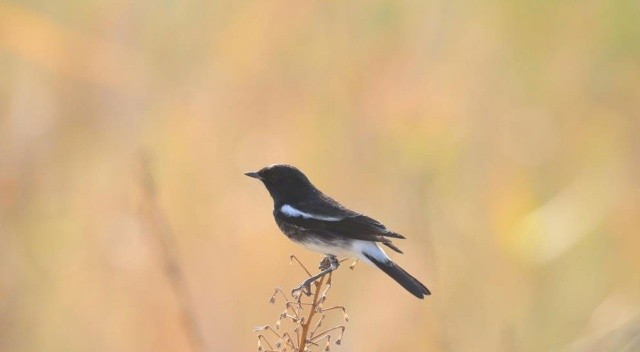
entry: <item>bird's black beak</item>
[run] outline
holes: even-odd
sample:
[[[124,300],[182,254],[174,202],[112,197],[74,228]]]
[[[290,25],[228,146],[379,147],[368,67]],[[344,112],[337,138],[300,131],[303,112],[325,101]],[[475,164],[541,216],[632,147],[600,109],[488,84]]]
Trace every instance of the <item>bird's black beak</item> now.
[[[245,175],[253,178],[260,179],[261,181],[262,177],[258,174],[260,173],[254,172],[249,172],[245,173]]]

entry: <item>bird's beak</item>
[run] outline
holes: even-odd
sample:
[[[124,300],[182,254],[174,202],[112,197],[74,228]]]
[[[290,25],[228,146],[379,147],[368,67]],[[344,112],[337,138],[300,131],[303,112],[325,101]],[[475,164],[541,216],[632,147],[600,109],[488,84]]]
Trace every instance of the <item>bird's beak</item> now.
[[[256,172],[249,172],[245,173],[245,175],[253,178],[260,179],[261,181],[262,177]]]

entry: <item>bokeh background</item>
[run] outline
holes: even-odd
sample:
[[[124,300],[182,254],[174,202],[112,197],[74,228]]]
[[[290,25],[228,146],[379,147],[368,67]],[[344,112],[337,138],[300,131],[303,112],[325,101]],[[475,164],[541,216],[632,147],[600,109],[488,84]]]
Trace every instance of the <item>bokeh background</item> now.
[[[375,269],[362,265],[336,273],[330,301],[347,306],[350,318],[341,351],[640,351],[640,4],[636,0],[586,1],[447,1],[201,1],[65,1],[0,1],[0,351],[191,351],[182,321],[181,304],[164,269],[161,236],[172,235],[171,251],[179,257],[186,293],[209,351],[255,351],[254,326],[275,322],[280,309],[267,303],[274,287],[291,288],[304,277],[297,267],[289,265],[288,255],[295,254],[311,267],[321,258],[289,242],[277,229],[271,215],[272,202],[263,186],[242,174],[276,162],[292,163],[305,171],[316,185],[348,206],[376,217],[409,238],[399,243],[405,254],[392,257],[431,288],[434,295],[420,302]],[[140,160],[145,160],[156,187],[153,200],[144,187]]]

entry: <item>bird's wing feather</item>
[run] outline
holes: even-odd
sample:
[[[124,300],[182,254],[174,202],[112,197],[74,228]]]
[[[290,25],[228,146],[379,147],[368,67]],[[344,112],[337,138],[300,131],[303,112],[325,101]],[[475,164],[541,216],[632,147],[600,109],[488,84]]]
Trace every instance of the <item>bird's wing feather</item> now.
[[[293,205],[283,205],[276,213],[284,220],[292,224],[312,230],[319,234],[324,233],[335,236],[342,236],[350,238],[370,241],[385,242],[384,237],[404,238],[403,236],[388,230],[383,224],[367,216],[350,210],[329,198],[330,201],[300,203]]]

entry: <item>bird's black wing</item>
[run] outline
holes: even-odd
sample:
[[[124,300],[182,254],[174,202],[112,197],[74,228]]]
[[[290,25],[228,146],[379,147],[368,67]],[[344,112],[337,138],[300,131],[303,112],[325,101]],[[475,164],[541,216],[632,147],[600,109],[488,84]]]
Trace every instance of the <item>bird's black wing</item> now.
[[[322,194],[321,197],[303,202],[299,202],[289,206],[303,214],[287,214],[281,211],[276,211],[276,216],[294,225],[308,229],[320,234],[370,241],[383,242],[390,242],[384,237],[403,238],[405,237],[387,229],[383,224],[376,220],[367,216],[348,209],[329,197]]]

